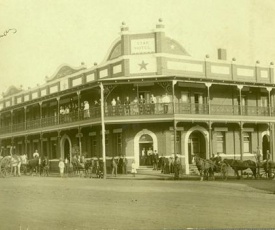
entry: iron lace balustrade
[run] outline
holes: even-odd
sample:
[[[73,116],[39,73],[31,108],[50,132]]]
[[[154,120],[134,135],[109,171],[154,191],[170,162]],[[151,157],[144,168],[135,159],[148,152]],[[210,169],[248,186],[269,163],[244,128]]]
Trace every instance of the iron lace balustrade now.
[[[275,108],[251,106],[243,106],[241,114],[240,106],[236,105],[231,105],[211,104],[211,110],[209,114],[209,104],[187,103],[175,103],[175,114],[191,114],[212,115],[253,116],[264,116],[264,117],[272,115],[273,117],[275,114]],[[95,106],[87,110],[74,111],[63,115],[59,116],[59,123],[58,120],[58,116],[56,115],[54,116],[44,117],[40,119],[28,120],[26,125],[25,122],[17,123],[12,125],[8,124],[0,127],[0,134],[12,133],[13,132],[18,132],[26,130],[35,129],[53,126],[58,125],[73,123],[73,122],[89,120],[94,119],[100,119],[101,115],[100,106]],[[116,117],[118,118],[124,116],[136,116],[143,117],[141,116],[169,115],[173,114],[173,103],[154,103],[156,104],[146,103],[142,104],[136,103],[132,103],[128,105],[119,104],[115,106],[109,105],[104,107],[104,112],[106,117]]]
[[[105,106],[104,111],[105,111],[105,115],[106,117],[125,116],[134,116],[162,114],[173,114],[173,103],[132,103],[128,105],[124,105],[122,104],[113,106],[111,105]]]

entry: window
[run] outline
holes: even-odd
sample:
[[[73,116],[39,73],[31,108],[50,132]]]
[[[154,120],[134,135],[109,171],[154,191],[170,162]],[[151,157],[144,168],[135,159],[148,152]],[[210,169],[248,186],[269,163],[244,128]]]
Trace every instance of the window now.
[[[176,134],[176,154],[181,154],[181,131],[177,131]],[[175,152],[174,145],[174,133],[175,132],[171,133],[171,153],[174,153]]]
[[[96,157],[97,155],[97,143],[96,136],[92,136],[91,139],[91,145],[92,143],[91,150],[91,155],[92,157]]]
[[[122,155],[122,134],[121,133],[117,133],[116,136],[116,154],[117,156]]]
[[[244,132],[243,135],[243,152],[246,153],[251,153],[251,134],[247,132]]]
[[[217,147],[216,145],[217,149],[217,153],[225,153],[225,132],[216,132],[216,139]]]

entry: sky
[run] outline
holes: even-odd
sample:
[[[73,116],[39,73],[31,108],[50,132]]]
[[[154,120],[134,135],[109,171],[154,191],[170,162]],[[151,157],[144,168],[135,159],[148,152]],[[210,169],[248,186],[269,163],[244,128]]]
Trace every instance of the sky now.
[[[275,0],[153,0],[24,0],[0,0],[0,94],[6,91],[9,86],[13,85],[17,87],[23,86],[23,89],[45,84],[45,76],[52,77],[60,66],[66,64],[72,67],[79,67],[83,61],[88,68],[93,66],[94,61],[101,64],[113,41],[120,36],[120,29],[122,22],[126,22],[131,32],[148,31],[155,29],[158,19],[162,18],[166,34],[180,43],[194,59],[203,59],[207,53],[213,61],[217,59],[217,48],[226,48],[228,61],[235,57],[238,64],[254,65],[258,59],[263,66],[268,66],[271,61],[275,62]]]

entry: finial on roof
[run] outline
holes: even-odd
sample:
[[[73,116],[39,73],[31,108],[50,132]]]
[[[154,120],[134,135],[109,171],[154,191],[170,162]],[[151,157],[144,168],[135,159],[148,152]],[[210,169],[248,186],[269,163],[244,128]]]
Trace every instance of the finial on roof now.
[[[164,19],[160,18],[159,17],[158,22],[156,26],[157,29],[163,29],[164,27],[163,20]]]
[[[126,26],[126,24],[123,20],[121,28],[121,32],[124,32],[129,30],[128,26]]]
[[[94,66],[97,66],[97,62],[94,62]]]
[[[260,61],[258,60],[257,59],[256,64],[260,64]]]
[[[236,57],[235,59],[233,56],[232,61],[236,61]]]
[[[85,65],[85,62],[81,62],[81,65]]]
[[[270,65],[274,65],[274,63],[272,62],[270,62]]]
[[[211,57],[207,54],[206,53],[205,58],[209,58]]]

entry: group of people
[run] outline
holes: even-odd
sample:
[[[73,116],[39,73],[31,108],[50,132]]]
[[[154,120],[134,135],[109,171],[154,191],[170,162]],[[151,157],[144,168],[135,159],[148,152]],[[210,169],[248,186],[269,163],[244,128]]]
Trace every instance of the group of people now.
[[[114,156],[112,159],[111,165],[112,171],[112,176],[117,176],[117,174],[127,174],[127,169],[128,161],[126,157],[124,155],[123,157],[119,156],[119,157],[117,160]]]
[[[155,112],[157,100],[153,93],[147,99],[141,94],[138,98],[137,96],[131,101],[129,96],[126,96],[124,100],[122,101],[119,96],[113,97],[110,103],[110,107],[106,106],[110,109],[104,110],[113,116],[116,115],[129,115],[150,114],[154,114]],[[100,114],[101,99],[90,102],[87,100],[82,101],[79,106],[71,97],[70,102],[60,105],[59,111],[60,119],[61,123],[74,121],[74,120],[78,119],[78,116],[85,119],[91,117],[92,115],[97,116]],[[170,102],[171,102],[170,98],[167,93],[162,97],[163,112],[168,114],[169,106]]]
[[[153,166],[153,170],[157,170],[158,166],[159,159],[159,155],[157,151],[158,150],[154,150],[154,152],[150,146],[149,148],[146,152],[146,150],[144,147],[141,152],[140,161],[141,165],[149,166]]]
[[[157,170],[160,169],[162,174],[174,174],[174,178],[177,179],[179,179],[179,175],[181,170],[182,170],[182,166],[180,158],[178,155],[178,154],[167,157],[161,157],[160,156]]]
[[[74,102],[71,98],[71,100],[69,103],[61,105],[60,108],[59,112],[60,118],[61,123],[75,121],[73,120],[77,120],[78,116],[80,116],[80,118],[84,118],[84,119],[92,117],[91,116],[91,109],[90,111],[91,106],[88,100],[82,101],[79,108],[78,103]],[[92,106],[95,111],[94,115],[95,114],[96,115],[100,113],[100,109],[99,111],[101,101],[100,98],[98,102],[98,100],[94,100],[94,105]]]

